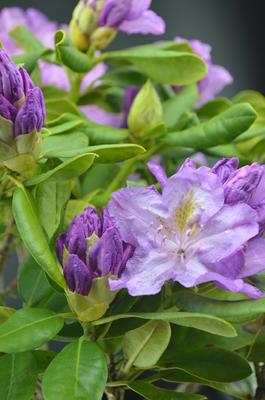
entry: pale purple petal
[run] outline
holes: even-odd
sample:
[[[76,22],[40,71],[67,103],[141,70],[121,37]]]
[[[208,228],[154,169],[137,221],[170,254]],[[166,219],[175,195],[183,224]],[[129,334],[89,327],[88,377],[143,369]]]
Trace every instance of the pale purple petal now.
[[[188,158],[184,161],[184,162],[179,169],[180,172],[184,167],[189,167],[195,170],[196,170],[196,161],[192,159]]]
[[[212,49],[211,46],[200,41],[195,39],[189,40],[179,37],[181,36],[177,36],[173,38],[175,42],[185,42],[189,44],[197,55],[203,59],[207,63],[211,61],[211,56],[210,54]]]
[[[54,85],[58,87],[67,91],[71,90],[70,89],[70,85],[68,77],[66,70],[62,67],[58,65],[54,64],[50,64],[40,60],[39,63],[39,67],[41,71],[42,80],[42,84],[43,86],[48,85]]]
[[[139,18],[144,12],[144,11],[148,10],[151,4],[152,0],[131,0],[131,9],[129,14],[126,19],[129,20],[134,20]]]
[[[163,190],[167,182],[168,181],[167,176],[164,170],[158,163],[151,161],[147,163],[148,168],[150,171],[156,178],[162,190]]]
[[[98,19],[98,26],[100,27],[104,26],[111,27],[117,29],[124,20],[128,15],[130,11],[131,5],[131,0],[105,0],[104,4]]]
[[[106,73],[108,68],[105,63],[98,63],[90,72],[85,75],[83,79],[81,84],[80,91],[81,92],[88,88],[88,87],[94,83],[96,83],[92,86],[96,86],[100,83],[98,82],[94,82],[96,81]]]
[[[220,276],[218,281],[214,281],[215,284],[220,288],[226,290],[237,293],[238,292],[242,293],[254,299],[258,299],[262,297],[265,297],[265,293],[260,291],[258,288],[247,283],[240,279],[234,280],[232,280],[226,279]]]
[[[203,234],[200,240],[202,247],[200,253],[199,253],[201,261],[205,263],[210,263],[217,262],[227,257],[236,251],[241,246],[250,239],[255,236],[258,232],[257,213],[246,204],[242,203],[232,207],[224,205],[222,209],[216,214],[210,218],[205,226]]]
[[[260,272],[265,269],[265,239],[263,238],[257,238],[259,239],[254,239],[249,241],[247,244],[247,249],[245,253],[245,264],[243,269],[239,275],[237,276],[240,278],[244,278],[248,276],[256,274]]]
[[[95,123],[97,123],[101,125],[109,126],[117,128],[120,128],[122,123],[122,115],[108,112],[102,109],[96,105],[89,105],[85,106],[80,106],[81,111],[83,112],[88,119]]]
[[[92,284],[92,280],[90,272],[87,267],[79,258],[76,254],[69,254],[66,264],[64,268],[64,275],[68,286],[70,291],[75,292],[81,295],[87,296]]]
[[[227,180],[228,180],[233,172],[237,170],[238,165],[239,161],[237,157],[232,157],[234,158],[224,158],[216,163],[213,167],[212,166],[211,172],[216,174],[220,179],[223,185]]]
[[[220,261],[213,263],[207,263],[207,268],[212,272],[218,273],[225,277],[232,279],[235,279],[241,276],[239,276],[241,272],[244,267],[245,261],[245,254],[243,250],[237,250],[237,251],[225,258],[220,260]]]
[[[136,33],[149,34],[160,35],[165,32],[165,24],[164,20],[151,10],[146,10],[139,18],[132,20],[124,20],[118,29],[129,34]]]

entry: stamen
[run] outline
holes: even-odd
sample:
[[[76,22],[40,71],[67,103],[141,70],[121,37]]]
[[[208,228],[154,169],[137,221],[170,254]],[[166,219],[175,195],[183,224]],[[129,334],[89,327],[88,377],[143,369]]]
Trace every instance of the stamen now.
[[[154,238],[155,243],[158,244],[156,239],[157,235],[158,234],[162,231],[164,227],[162,226],[164,225],[160,225],[155,231]]]
[[[150,230],[153,224],[153,222],[150,222],[148,226],[149,230]]]
[[[247,243],[244,243],[243,247],[243,251],[246,253],[248,249],[248,247]]]
[[[188,236],[189,238],[191,234],[191,229],[188,229],[185,233],[181,241],[180,242],[176,251],[178,254],[178,252],[181,248]]]
[[[161,243],[161,247],[163,250],[163,245],[167,237],[165,234],[162,238]]]
[[[199,252],[202,246],[202,245],[203,244],[199,243],[188,257],[187,259],[184,259],[183,252],[181,255],[181,263],[184,265],[188,263],[197,252]]]
[[[193,244],[193,243],[198,241],[202,236],[204,231],[204,227],[202,224],[200,228],[200,232],[198,236],[199,237],[196,237],[192,240],[189,241],[189,246]]]

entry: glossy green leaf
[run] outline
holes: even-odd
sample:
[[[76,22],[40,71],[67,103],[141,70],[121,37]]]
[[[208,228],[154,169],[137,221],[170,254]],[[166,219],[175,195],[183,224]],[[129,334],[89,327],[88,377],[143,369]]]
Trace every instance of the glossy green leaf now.
[[[47,172],[26,180],[23,182],[25,186],[30,186],[35,185],[41,182],[46,181],[47,183],[62,182],[70,180],[75,178],[83,173],[90,167],[94,160],[96,154],[91,153],[87,154],[83,154],[76,157],[70,159],[62,163],[54,169]]]
[[[71,121],[56,125],[51,127],[50,130],[51,134],[54,135],[60,134],[68,132],[73,131],[83,125],[84,125],[84,121],[81,119],[77,117]],[[79,145],[78,147],[80,147]]]
[[[0,307],[0,325],[7,321],[16,311],[15,309],[9,307],[1,306]]]
[[[143,137],[145,139],[150,137],[161,136],[165,135],[167,132],[167,127],[165,123],[163,122],[161,122],[161,123],[151,128],[147,131],[145,133]]]
[[[129,130],[127,129],[119,129],[98,124],[92,122],[87,120],[85,125],[84,127],[84,131],[88,136],[90,145],[95,145],[114,144],[118,143],[128,138],[129,134]]]
[[[138,67],[142,72],[155,81],[172,85],[187,85],[196,82],[204,77],[207,72],[207,68],[205,62],[196,55],[189,53],[170,51],[165,51],[154,49],[153,50],[145,49],[145,51],[139,52],[139,50],[131,49],[121,51],[105,53],[101,56],[102,59],[110,61],[120,59],[128,61]]]
[[[44,55],[48,54],[52,52],[52,50],[46,50],[41,48],[37,50],[29,53],[26,53],[12,56],[11,58],[15,64],[22,64],[24,69],[25,69],[30,75],[34,69],[35,68],[40,57]]]
[[[3,357],[0,361],[0,396],[1,400],[27,400],[31,399],[36,389],[37,385],[38,372],[35,360],[33,356],[30,352],[24,352],[26,353],[10,354]]]
[[[252,127],[240,135],[235,139],[234,138],[233,143],[236,143],[245,141],[257,136],[263,135],[264,133],[264,126],[261,127],[253,129]]]
[[[9,36],[11,36],[14,41],[18,44],[18,46],[28,52],[37,51],[40,49],[45,49],[45,48],[42,44],[28,29],[21,25],[17,25],[16,27],[9,32]]]
[[[20,187],[15,190],[13,197],[13,213],[19,232],[24,243],[35,260],[47,273],[50,277],[62,287],[66,287],[66,283],[56,261],[53,256],[52,252],[51,252],[43,232],[36,208],[34,199],[30,191],[24,187]]]
[[[46,113],[46,117],[45,122],[49,125],[50,122],[56,120],[54,119],[58,119],[61,115],[65,113],[69,113],[80,117],[82,114],[78,107],[72,102],[70,100],[61,98],[60,99],[56,98],[58,99],[49,99],[45,101]]]
[[[30,254],[22,262],[19,267],[18,274],[18,288],[19,294],[24,303],[26,303],[28,307],[33,307],[40,304],[52,295],[53,291],[46,278],[45,272],[41,267],[34,259]]]
[[[44,373],[47,368],[53,359],[56,357],[57,353],[52,351],[44,350],[34,350],[31,352],[35,359],[37,365],[38,371],[39,375],[40,374]]]
[[[80,155],[84,154],[93,153],[97,155],[94,161],[96,163],[116,163],[121,162],[134,157],[145,152],[145,149],[141,146],[133,144],[114,144],[112,145],[106,145],[90,146],[85,148],[81,148],[73,150],[58,150],[50,151],[44,155],[47,158],[54,158],[58,157],[63,158],[71,158]]]
[[[17,311],[10,319],[0,326],[0,352],[11,353],[21,352],[37,348],[50,340],[59,332],[63,325],[64,321],[62,317],[48,310],[28,308],[24,308]]]
[[[44,307],[46,309],[52,311],[56,313],[70,313],[72,312],[69,306],[65,293],[60,293],[56,291],[50,297],[46,303]]]
[[[104,81],[112,83],[116,85],[123,86],[141,86],[145,84],[147,79],[147,76],[141,72],[136,68],[133,66],[124,66],[126,67],[117,68],[109,71],[99,79]]]
[[[62,30],[58,30],[55,34],[55,45],[58,57],[61,62],[73,71],[80,73],[88,72],[92,69],[93,65],[92,61],[87,54],[83,53],[73,46],[71,41],[66,32]]]
[[[51,183],[45,181],[36,185],[35,198],[38,214],[43,227],[50,239],[58,227],[60,222],[61,210],[67,203],[70,197],[71,191],[71,181]]]
[[[41,89],[43,93],[45,101],[46,100],[52,99],[52,100],[56,99],[60,99],[65,97],[68,96],[68,92],[65,90],[58,87],[54,85],[48,85],[44,86],[41,86]]]
[[[233,98],[233,102],[236,104],[238,103],[247,102],[251,104],[254,107],[261,104],[265,104],[265,97],[260,93],[256,91],[252,90],[244,90],[239,93]]]
[[[190,147],[199,149],[203,149],[219,145],[220,144],[229,143],[242,133],[248,129],[257,117],[257,115],[253,108],[248,103],[243,103],[234,106],[224,112],[197,126],[178,132],[173,132],[166,135],[161,140],[171,145],[183,147]]]
[[[68,323],[70,324],[65,323],[63,327],[53,339],[54,340],[56,341],[69,342],[78,340],[83,334],[83,329],[80,323],[79,322],[76,322],[72,323]]]
[[[265,328],[263,325],[260,330],[258,332],[250,348],[247,358],[250,361],[258,363],[261,362],[265,362]]]
[[[136,381],[132,382],[125,383],[129,388],[135,392],[141,395],[146,399],[151,400],[162,400],[160,399],[167,400],[203,400],[207,398],[203,395],[199,395],[187,393],[182,393],[170,390],[164,389],[159,388],[146,382]]]
[[[211,299],[198,295],[188,292],[176,292],[172,297],[172,302],[183,311],[190,313],[201,313],[206,314],[213,315],[231,322],[238,323],[244,322],[252,319],[256,317],[264,311],[265,303],[265,299],[263,298],[256,300],[221,301]]]
[[[196,111],[197,114],[200,119],[203,120],[211,118],[225,111],[226,111],[233,106],[233,104],[229,99],[220,97],[221,98],[215,98],[215,99],[208,102],[198,109]]]
[[[236,336],[236,332],[232,325],[225,321],[219,318],[210,315],[195,313],[174,312],[170,312],[138,313],[134,313],[122,314],[108,317],[98,320],[91,322],[95,325],[99,325],[125,318],[136,318],[164,320],[175,324],[194,328],[198,329],[215,334],[228,337],[232,337]]]
[[[246,378],[252,374],[252,370],[248,362],[243,357],[236,353],[228,350],[216,347],[210,347],[206,348],[190,351],[180,351],[177,358],[173,362],[164,364],[162,361],[157,364],[163,368],[175,368],[183,370],[195,376],[212,381],[221,382],[234,382]]]
[[[165,350],[169,342],[171,334],[170,324],[167,321],[151,320],[144,325],[132,331],[130,331],[125,334],[123,346],[124,354],[127,360],[125,368],[128,372],[133,365],[139,368],[146,369],[152,367],[159,359]]]
[[[196,377],[183,371],[179,370],[173,370],[169,371],[163,371],[159,372],[156,376],[156,380],[161,379],[170,382],[175,382],[182,383],[180,382],[191,383],[197,383],[206,386],[208,386],[220,391],[244,400],[249,400],[254,398],[257,384],[254,374],[243,380],[237,382],[229,383],[224,383],[214,382]]]
[[[163,109],[163,119],[167,126],[169,132],[173,131],[177,126],[177,125],[184,112],[191,111],[198,97],[198,89],[196,83],[185,88],[173,98],[169,99],[162,103]]]
[[[46,400],[62,400],[85,399],[101,400],[103,395],[108,374],[106,361],[104,355],[95,343],[83,341],[82,339],[66,346],[56,358],[51,363],[44,374],[42,383],[43,393]]]
[[[119,171],[119,167],[114,164],[97,164],[95,163],[87,172],[82,182],[82,197],[98,189],[106,189],[111,181],[113,180]]]

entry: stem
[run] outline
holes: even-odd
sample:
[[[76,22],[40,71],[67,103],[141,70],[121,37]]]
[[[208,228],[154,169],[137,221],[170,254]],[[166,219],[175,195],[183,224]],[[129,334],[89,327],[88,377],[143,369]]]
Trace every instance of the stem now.
[[[124,165],[116,176],[107,188],[106,191],[106,193],[111,193],[119,188],[121,184],[132,171],[135,165],[135,164],[138,160],[137,156],[133,158],[124,162]]]
[[[124,400],[125,392],[125,390],[120,387],[116,388],[107,388],[105,389],[105,393],[107,396],[108,400]]]
[[[74,75],[74,79],[71,84],[71,90],[69,95],[69,99],[75,103],[77,103],[77,102],[79,95],[79,90],[82,82],[83,76],[83,74],[75,73]]]
[[[82,324],[84,332],[84,336],[85,340],[91,341],[95,342],[96,338],[96,327],[89,322],[83,322]]]

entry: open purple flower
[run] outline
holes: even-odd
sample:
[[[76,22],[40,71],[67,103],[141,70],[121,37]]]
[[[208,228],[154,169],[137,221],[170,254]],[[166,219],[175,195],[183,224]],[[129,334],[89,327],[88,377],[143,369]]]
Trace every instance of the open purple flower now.
[[[210,54],[211,50],[211,46],[207,44],[203,43],[198,40],[191,40],[183,39],[177,36],[173,40],[177,42],[183,41],[187,42],[192,48],[196,54],[200,57],[206,62],[208,69],[207,75],[198,82],[197,83],[199,91],[199,98],[196,104],[197,108],[201,106],[214,98],[218,94],[222,91],[224,87],[228,85],[233,83],[233,78],[229,72],[223,67],[212,63]]]
[[[257,212],[247,204],[243,203],[232,205],[225,204],[224,188],[221,179],[208,168],[203,167],[196,170],[193,161],[187,160],[181,169],[174,175],[168,179],[162,168],[158,164],[152,163],[149,168],[156,176],[162,189],[162,195],[150,188],[128,187],[117,193],[113,193],[114,200],[110,201],[108,206],[110,215],[115,225],[120,231],[123,240],[131,242],[136,248],[133,257],[128,261],[125,269],[120,279],[109,282],[111,290],[127,288],[131,295],[143,295],[154,294],[160,291],[165,281],[171,279],[179,282],[186,287],[192,287],[201,283],[213,281],[219,286],[234,292],[241,292],[255,298],[265,295],[257,289],[243,281],[243,278],[264,269],[263,262],[265,255],[264,239],[254,239],[258,233],[259,229]],[[259,255],[252,258],[253,254]]]
[[[123,271],[127,261],[131,256],[134,248],[129,244],[123,242],[118,229],[114,226],[106,209],[103,209],[101,217],[99,218],[95,209],[91,207],[87,207],[79,218],[77,215],[72,222],[67,232],[61,233],[57,240],[56,249],[58,259],[60,263],[64,268],[64,275],[70,291],[87,296],[92,285],[93,279],[106,276],[110,273],[119,277]]]

